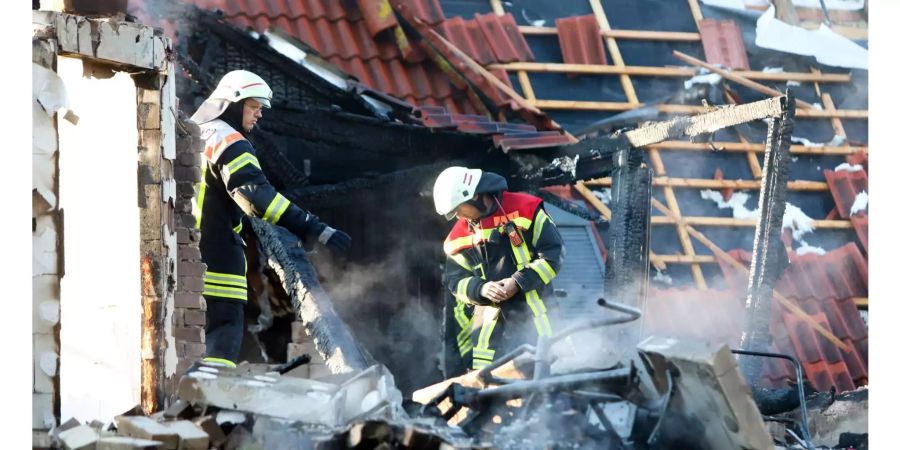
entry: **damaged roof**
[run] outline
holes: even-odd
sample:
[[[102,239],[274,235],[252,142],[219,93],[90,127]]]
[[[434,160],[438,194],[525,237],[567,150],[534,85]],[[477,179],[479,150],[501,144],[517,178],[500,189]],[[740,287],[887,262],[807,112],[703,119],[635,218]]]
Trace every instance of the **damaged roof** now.
[[[858,332],[863,321],[850,305],[867,304],[867,218],[864,208],[850,213],[867,190],[866,170],[837,170],[842,163],[859,164],[867,153],[867,92],[865,73],[821,65],[812,59],[761,48],[754,43],[756,18],[702,5],[695,10],[659,0],[602,5],[598,11],[589,1],[561,7],[551,0],[492,5],[431,0],[396,0],[380,3],[381,9],[344,1],[265,2],[252,0],[193,0],[194,5],[219,10],[229,23],[261,33],[274,28],[291,35],[362,84],[410,103],[422,125],[487,136],[503,150],[561,145],[567,140],[543,112],[552,111],[553,118],[568,129],[613,131],[617,127],[665,118],[670,113],[698,111],[703,98],[717,104],[750,102],[764,96],[746,86],[709,75],[691,79],[699,71],[673,56],[673,49],[734,69],[749,69],[739,73],[780,90],[790,87],[799,98],[819,106],[798,116],[793,134],[800,139],[794,147],[789,202],[811,219],[813,228],[790,245],[815,253],[796,254],[778,289],[842,339],[854,343],[843,365],[820,343],[818,352],[802,347],[809,322],[793,320],[790,312],[778,322],[785,328],[773,345],[800,355],[817,387],[865,383],[865,346]],[[766,124],[758,123],[723,131],[710,138],[717,153],[704,143],[669,142],[648,148],[647,158],[656,175],[654,197],[725,250],[745,251],[752,248],[752,221],[738,214],[742,206],[752,211],[758,191],[751,183],[761,177],[759,152]],[[742,297],[747,280],[734,283],[712,252],[692,239],[681,239],[674,220],[654,209],[652,247],[673,285],[654,281],[659,297],[693,295],[695,291]],[[809,294],[801,286],[830,286],[829,277],[847,281],[846,287]],[[654,23],[638,20],[638,11],[649,7],[661,11]],[[701,189],[722,194],[724,206],[701,197]],[[748,192],[744,205],[729,203],[734,190]],[[647,114],[622,120],[618,113],[639,108]],[[454,51],[459,50],[487,69],[485,75]],[[153,1],[132,2],[132,10],[138,15]],[[609,181],[597,180],[586,185],[600,192]],[[806,21],[816,19],[804,8],[798,8]],[[789,77],[804,74],[804,81],[793,81]],[[773,383],[787,375],[771,374]],[[495,80],[516,93],[509,95]]]

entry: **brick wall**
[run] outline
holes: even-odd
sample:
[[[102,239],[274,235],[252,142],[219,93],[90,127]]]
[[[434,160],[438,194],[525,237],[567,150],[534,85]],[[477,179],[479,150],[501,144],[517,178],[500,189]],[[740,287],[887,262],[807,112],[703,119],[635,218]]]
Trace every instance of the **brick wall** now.
[[[200,231],[194,228],[195,220],[191,213],[191,200],[194,194],[195,185],[200,179],[201,152],[203,147],[199,127],[180,112],[176,142],[175,178],[176,182],[175,215],[175,226],[178,250],[177,277],[173,321],[173,332],[175,339],[178,362],[176,367],[175,382],[191,364],[201,358],[205,352],[205,331],[204,333],[206,304],[201,294],[203,286],[202,277],[206,267],[201,261],[199,247]]]

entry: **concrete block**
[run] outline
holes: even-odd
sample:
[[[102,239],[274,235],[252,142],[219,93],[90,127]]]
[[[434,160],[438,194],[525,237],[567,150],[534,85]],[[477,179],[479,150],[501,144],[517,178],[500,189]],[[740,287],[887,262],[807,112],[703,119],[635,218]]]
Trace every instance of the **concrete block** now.
[[[179,275],[178,280],[178,289],[184,291],[196,292],[200,292],[203,290],[204,284],[202,276],[183,276]]]
[[[315,345],[311,340],[300,344],[288,343],[288,359],[292,359],[291,354],[292,348],[295,353],[294,357],[298,356],[305,353],[310,355],[311,359],[310,363],[315,364],[324,364],[325,361],[321,354],[316,350]]]
[[[190,404],[184,400],[178,399],[176,401],[163,411],[163,416],[167,419],[188,419],[194,417],[195,415],[194,411]]]
[[[52,394],[44,393],[33,393],[32,398],[33,429],[40,430],[46,430],[55,426],[56,422],[53,410],[53,399]]]
[[[317,363],[315,364],[311,363],[306,365],[309,367],[310,374],[309,377],[311,379],[316,379],[332,375],[332,373],[324,363]]]
[[[165,448],[163,443],[159,441],[119,436],[115,436],[113,437],[105,437],[99,440],[98,439],[96,450],[160,450]]]
[[[59,278],[55,275],[33,276],[32,281],[33,327],[32,330],[35,333],[52,333],[54,327],[59,321]]]
[[[179,438],[179,445],[178,450],[204,450],[208,449],[210,442],[209,435],[198,426],[189,420],[179,420],[179,421],[163,423],[164,425],[178,434]]]
[[[189,308],[200,309],[202,305],[201,301],[202,295],[198,293],[175,293],[175,308]]]
[[[194,325],[205,326],[206,322],[206,312],[198,309],[187,309],[183,310],[184,318],[184,325],[189,326]]]
[[[52,215],[43,215],[36,218],[36,225],[33,235],[32,257],[33,261],[32,272],[33,276],[39,275],[58,274],[58,266],[57,230]]]
[[[310,371],[309,364],[304,364],[293,369],[285,373],[284,376],[287,376],[301,378],[306,378],[306,379],[310,378]]]
[[[198,359],[204,356],[206,352],[206,344],[193,342],[184,342],[185,350],[185,357],[194,359]]]
[[[52,447],[52,439],[50,435],[45,431],[37,431],[33,430],[32,445],[32,449],[42,449],[40,450],[49,449]]]
[[[178,263],[177,272],[178,277],[195,277],[202,278],[204,274],[206,268],[202,263],[198,262],[183,261]],[[179,238],[182,236],[179,232]]]
[[[292,322],[291,327],[292,335],[291,333],[292,342],[299,344],[311,340],[302,322],[297,321]]]
[[[178,450],[179,438],[177,433],[152,419],[148,417],[140,416],[116,416],[116,423],[118,431],[121,436],[125,436],[151,440],[163,442],[162,448],[168,450]]]
[[[99,439],[99,435],[96,430],[87,425],[81,425],[59,433],[58,437],[61,442],[64,449],[69,450],[92,450],[96,449],[96,444]]]
[[[201,254],[199,248],[191,246],[181,247],[178,249],[180,261],[201,261]],[[183,222],[186,224],[193,224],[195,220],[192,216],[186,214],[187,218],[183,216]]]
[[[177,339],[190,342],[194,342],[205,343],[205,332],[203,328],[194,326],[196,327],[172,327],[173,336]]]
[[[34,391],[38,393],[43,393],[52,394],[54,390],[53,383],[53,379],[57,374],[58,361],[59,357],[58,350],[53,334],[33,334],[33,363]]]
[[[214,417],[210,415],[193,420],[193,423],[199,427],[204,432],[208,435],[210,444],[215,447],[221,447],[221,444],[225,442],[226,436]]]

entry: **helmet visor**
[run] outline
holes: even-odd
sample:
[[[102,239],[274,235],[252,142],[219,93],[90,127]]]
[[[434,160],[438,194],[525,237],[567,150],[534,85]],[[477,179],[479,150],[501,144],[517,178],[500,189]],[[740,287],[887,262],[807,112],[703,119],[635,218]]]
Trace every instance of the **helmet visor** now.
[[[271,108],[271,103],[269,99],[268,98],[260,97],[252,97],[252,98],[260,103],[261,103],[264,108]]]

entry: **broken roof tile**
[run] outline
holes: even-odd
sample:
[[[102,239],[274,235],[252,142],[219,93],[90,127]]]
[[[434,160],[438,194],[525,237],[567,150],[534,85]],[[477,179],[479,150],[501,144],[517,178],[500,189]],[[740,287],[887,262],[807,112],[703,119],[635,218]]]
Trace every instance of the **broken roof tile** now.
[[[827,184],[831,192],[838,210],[841,218],[848,219],[851,215],[852,207],[857,197],[860,193],[868,191],[868,177],[865,170],[847,171],[839,171],[825,170],[824,173]]]
[[[607,64],[605,49],[597,19],[592,15],[585,15],[556,19],[556,25],[564,63],[573,64]]]
[[[868,215],[853,215],[850,219],[852,225],[862,246],[866,253],[868,253],[868,221],[869,223]]]
[[[700,23],[700,35],[707,63],[718,64],[732,69],[749,70],[749,63],[740,27],[732,20],[703,19]]]

